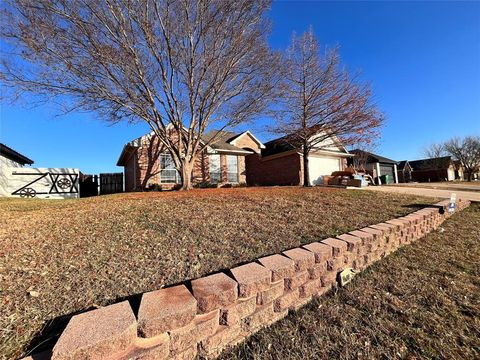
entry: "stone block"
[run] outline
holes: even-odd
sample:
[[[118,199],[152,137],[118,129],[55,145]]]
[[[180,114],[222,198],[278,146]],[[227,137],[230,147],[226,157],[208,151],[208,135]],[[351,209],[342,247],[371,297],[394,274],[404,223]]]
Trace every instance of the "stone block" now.
[[[302,298],[316,296],[322,286],[320,278],[316,280],[311,280],[305,283],[301,286],[300,285],[299,292],[300,298]]]
[[[254,313],[242,320],[242,329],[248,333],[255,331],[262,327],[266,326],[272,322],[276,318],[277,314],[274,313],[273,303],[271,303],[258,307]]]
[[[189,348],[194,345],[196,345],[196,325],[192,322],[186,326],[169,331],[170,339],[170,354],[176,354],[181,353]]]
[[[328,271],[328,272],[321,276],[321,282],[323,287],[326,287],[333,284],[336,284],[337,276],[337,272],[335,271]]]
[[[358,230],[354,230],[354,231],[349,232],[349,234],[361,239],[362,243],[362,245],[366,245],[373,242],[374,240],[374,235],[368,232],[366,232]]]
[[[298,288],[294,290],[284,294],[284,295],[275,300],[273,304],[274,306],[274,310],[275,312],[279,312],[290,309],[293,309],[294,304],[298,301],[300,296],[299,290]]]
[[[302,271],[306,270],[310,267],[315,263],[315,256],[313,252],[300,248],[295,248],[282,252],[285,256],[293,260],[295,264],[296,271]]]
[[[290,277],[294,274],[295,270],[295,262],[288,258],[279,254],[273,255],[261,258],[258,260],[261,265],[268,269],[272,271],[272,277],[271,281],[274,282],[281,280],[285,278]]]
[[[200,351],[202,355],[208,355],[212,354],[214,355],[218,354],[220,350],[236,339],[240,335],[241,329],[239,324],[235,326],[220,326],[215,334],[200,342]]]
[[[347,249],[351,252],[358,252],[358,248],[360,247],[362,243],[362,239],[352,235],[348,234],[343,234],[336,237],[341,240],[346,242],[348,245]]]
[[[137,332],[137,323],[129,302],[125,301],[73,316],[70,320],[67,326],[61,335],[53,349],[52,359],[56,360],[93,358],[98,359],[104,358],[109,356],[113,353],[123,351],[133,344],[136,338]]]
[[[307,270],[309,274],[309,278],[312,280],[315,279],[319,279],[327,270],[327,261],[324,261],[320,263],[317,263],[312,267],[308,269]]]
[[[297,288],[309,280],[309,274],[307,270],[306,270],[294,274],[291,278],[288,278],[284,279],[285,289],[285,291],[291,291]]]
[[[138,314],[138,327],[140,335],[144,337],[152,337],[167,331],[186,326],[193,320],[197,312],[197,301],[184,285],[176,286],[146,293],[142,297]]]
[[[199,315],[195,317],[193,322],[196,328],[195,332],[196,334],[196,341],[199,342],[204,339],[214,334],[217,330],[220,324],[220,310],[218,309],[210,312]]]
[[[254,312],[256,308],[257,298],[256,296],[251,296],[253,297],[242,299],[238,299],[236,303],[226,308],[220,310],[220,324],[222,325],[231,326],[238,325],[242,319]]]
[[[269,288],[271,283],[272,275],[272,271],[257,263],[249,263],[244,265],[231,269],[233,276],[239,285],[239,296],[243,298],[247,298],[256,295],[257,292],[265,290]]]
[[[197,301],[198,311],[200,313],[204,313],[227,306],[234,303],[238,296],[238,283],[224,273],[218,273],[191,281],[192,289],[193,294]]]
[[[321,241],[321,243],[328,245],[332,247],[332,254],[334,257],[338,257],[342,256],[347,250],[347,246],[348,247],[347,243],[338,239],[328,238],[326,239]]]
[[[283,295],[284,291],[284,282],[285,281],[281,280],[274,283],[272,283],[270,288],[266,290],[258,292],[257,295],[257,305],[264,305],[272,302],[279,297]]]
[[[333,257],[333,251],[332,246],[322,243],[316,242],[315,242],[302,246],[307,250],[313,252],[315,256],[315,262],[317,263],[321,263],[326,262],[332,255]]]

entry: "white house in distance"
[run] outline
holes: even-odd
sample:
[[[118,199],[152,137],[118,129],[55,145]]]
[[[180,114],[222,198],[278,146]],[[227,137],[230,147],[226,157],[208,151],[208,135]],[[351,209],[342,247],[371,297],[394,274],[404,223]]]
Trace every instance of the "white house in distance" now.
[[[54,199],[79,198],[79,170],[71,168],[37,168],[25,167],[25,165],[32,165],[34,161],[23,155],[4,144],[0,144],[0,196],[8,196],[24,198],[43,198]]]

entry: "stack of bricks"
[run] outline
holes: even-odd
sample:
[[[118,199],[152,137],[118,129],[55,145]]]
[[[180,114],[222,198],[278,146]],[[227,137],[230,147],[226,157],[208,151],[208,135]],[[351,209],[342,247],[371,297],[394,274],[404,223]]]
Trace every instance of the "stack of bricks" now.
[[[233,268],[227,273],[217,273],[179,285],[143,294],[137,316],[127,301],[77,315],[72,318],[54,348],[51,356],[54,360],[73,359],[192,359],[198,354],[212,358],[217,356],[225,347],[234,345],[260,329],[285,317],[289,311],[297,309],[337,285],[338,273],[347,268],[361,270],[404,245],[421,238],[433,229],[437,228],[448,215],[448,202],[441,202],[408,215],[303,246],[261,258],[257,261]],[[468,202],[460,201],[457,205],[458,211],[468,206]]]

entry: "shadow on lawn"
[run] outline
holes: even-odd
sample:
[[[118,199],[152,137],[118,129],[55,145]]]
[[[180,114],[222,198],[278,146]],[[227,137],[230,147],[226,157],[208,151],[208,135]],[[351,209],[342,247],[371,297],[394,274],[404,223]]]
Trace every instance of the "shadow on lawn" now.
[[[434,205],[430,203],[416,203],[414,204],[408,204],[400,206],[403,208],[407,208],[412,209],[412,212],[423,209],[427,207],[432,207],[439,208],[439,209],[443,208],[442,206]]]

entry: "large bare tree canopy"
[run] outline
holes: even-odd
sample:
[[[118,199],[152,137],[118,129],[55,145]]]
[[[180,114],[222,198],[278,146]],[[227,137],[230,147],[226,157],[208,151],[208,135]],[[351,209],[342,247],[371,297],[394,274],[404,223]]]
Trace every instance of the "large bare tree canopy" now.
[[[12,0],[2,6],[2,38],[7,44],[0,68],[1,80],[12,96],[22,92],[32,92],[49,99],[53,96],[58,96],[73,109],[95,111],[108,121],[146,121],[160,141],[171,154],[183,180],[183,188],[189,188],[193,163],[199,154],[208,144],[200,140],[208,125],[214,125],[220,128],[231,127],[248,120],[265,109],[273,86],[273,78],[276,74],[274,57],[267,44],[267,24],[264,15],[270,4],[265,0],[109,0],[101,1],[79,0]]]
[[[445,142],[443,145],[446,153],[450,155],[457,160],[459,160],[468,176],[468,180],[471,181],[475,172],[480,172],[480,136],[467,136],[464,138],[453,138]]]
[[[284,135],[284,140],[302,150],[304,166],[303,186],[309,186],[308,154],[314,149],[331,146],[333,141],[336,137],[345,144],[368,143],[377,136],[377,130],[383,121],[383,115],[377,108],[372,100],[372,93],[369,87],[358,82],[341,66],[337,48],[322,52],[312,29],[299,37],[294,35],[290,46],[286,53],[285,58],[284,80],[281,87],[281,101],[275,109],[278,120],[272,132]]]

